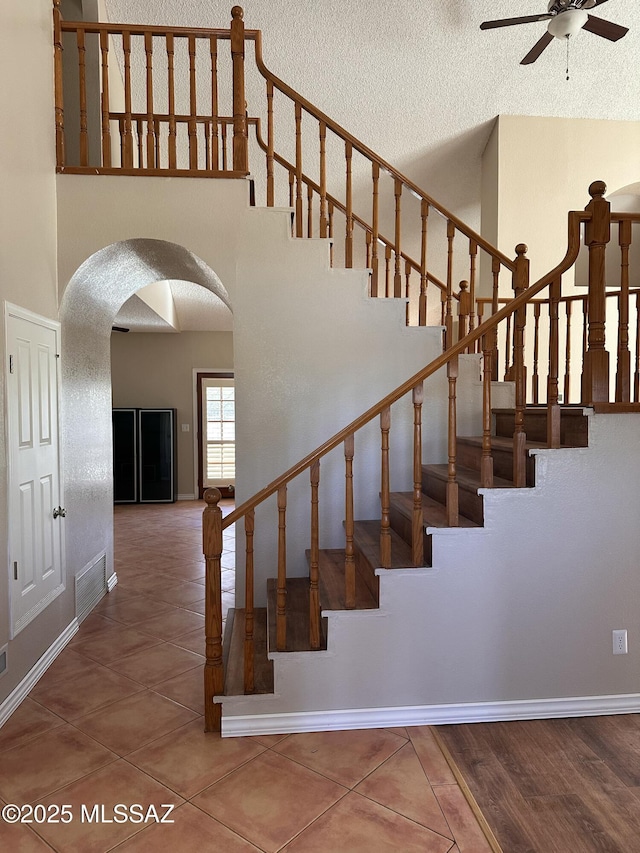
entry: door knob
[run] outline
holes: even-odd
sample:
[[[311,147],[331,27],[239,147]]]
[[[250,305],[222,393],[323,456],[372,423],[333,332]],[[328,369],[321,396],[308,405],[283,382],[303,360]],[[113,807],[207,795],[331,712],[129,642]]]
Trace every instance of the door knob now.
[[[66,509],[61,507],[60,507],[53,509],[53,518],[55,519],[59,517],[57,516],[66,517]]]

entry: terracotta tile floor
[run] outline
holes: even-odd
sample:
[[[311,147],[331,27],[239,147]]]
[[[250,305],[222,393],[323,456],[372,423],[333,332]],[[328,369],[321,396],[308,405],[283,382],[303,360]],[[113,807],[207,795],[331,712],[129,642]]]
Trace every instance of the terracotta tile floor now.
[[[204,564],[199,554],[202,502],[180,502],[174,505],[116,507],[115,512],[115,565],[119,583],[82,624],[79,632],[0,731],[0,807],[7,803],[41,805],[33,817],[55,816],[56,806],[68,806],[56,822],[23,825],[0,822],[0,850],[99,853],[112,850],[158,853],[281,851],[296,853],[412,853],[488,853],[491,849],[428,727],[299,734],[227,739],[203,732],[202,668],[204,593]],[[229,535],[222,586],[225,591],[234,590],[233,540]],[[142,811],[113,810],[117,804],[144,806]],[[168,823],[156,822],[172,807]]]

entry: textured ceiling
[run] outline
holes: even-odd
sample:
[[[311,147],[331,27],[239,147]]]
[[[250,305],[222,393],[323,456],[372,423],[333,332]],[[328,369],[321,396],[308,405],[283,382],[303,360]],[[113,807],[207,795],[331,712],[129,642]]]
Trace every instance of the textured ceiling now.
[[[263,51],[266,64],[275,73],[475,228],[479,228],[480,159],[495,117],[500,114],[631,120],[640,120],[640,3],[636,0],[610,0],[594,10],[597,15],[629,27],[631,31],[616,44],[581,30],[570,45],[570,80],[566,82],[566,45],[556,39],[533,66],[520,66],[520,61],[546,29],[542,22],[480,32],[482,20],[546,12],[546,0],[384,0],[302,0],[244,0],[245,26],[263,31]],[[113,22],[225,27],[229,25],[231,4],[212,0],[105,0],[108,17]]]

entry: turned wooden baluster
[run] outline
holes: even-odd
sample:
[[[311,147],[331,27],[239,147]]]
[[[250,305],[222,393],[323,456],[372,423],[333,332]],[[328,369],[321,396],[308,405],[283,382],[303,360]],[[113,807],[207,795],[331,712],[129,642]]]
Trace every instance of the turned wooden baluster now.
[[[309,184],[307,190],[307,237],[309,238],[313,237],[313,188],[311,184]]]
[[[122,158],[122,163],[123,167],[129,169],[133,168],[133,144],[132,121],[131,67],[131,33],[125,30],[122,35],[124,60],[125,108],[124,124],[123,133],[124,131]]]
[[[447,220],[447,244],[448,242],[447,255],[446,306],[445,321],[445,349],[449,349],[454,344],[453,329],[453,313],[452,309],[453,295],[453,259],[455,231],[455,225],[451,220]]]
[[[55,119],[56,166],[60,171],[65,165],[64,114],[63,85],[63,64],[62,21],[60,9],[60,0],[54,0],[53,18],[54,26],[54,83]]]
[[[467,335],[469,328],[468,328],[471,309],[470,303],[469,282],[463,279],[459,285],[460,287],[458,303],[458,341]]]
[[[289,172],[289,207],[294,209],[295,205],[295,171],[291,170]],[[293,222],[292,224],[292,230],[293,228]]]
[[[512,315],[509,315],[506,320],[505,347],[504,361],[505,365],[504,381],[513,381],[513,367],[510,363],[510,359],[512,351],[511,338]]]
[[[427,266],[428,226],[429,205],[427,201],[422,198],[421,205],[421,243],[420,266],[420,291],[418,315],[419,317],[418,321],[420,326],[427,326],[427,291],[428,287]]]
[[[589,249],[588,336],[582,386],[582,403],[609,402],[609,355],[605,347],[605,320],[606,316],[605,279],[605,260],[606,246],[610,239],[610,204],[605,200],[606,184],[600,180],[590,184],[589,191],[592,199],[585,209],[591,213],[591,219],[586,223],[585,242]]]
[[[391,262],[392,250],[391,246],[387,244],[385,248],[385,297],[389,298],[390,294],[390,285],[391,279],[390,275],[391,267]]]
[[[222,646],[222,601],[221,578],[221,557],[223,548],[222,525],[222,513],[218,505],[222,495],[218,489],[207,489],[203,495],[207,505],[203,513],[203,551],[206,567],[205,606],[205,627],[206,661],[204,670],[205,718],[205,731],[221,731],[221,705],[213,703],[213,696],[224,694],[224,676]]]
[[[233,6],[232,11],[231,34],[231,48],[233,71],[233,170],[243,172],[248,172],[248,144],[244,71],[244,59],[245,55],[243,9],[239,6]]]
[[[526,402],[526,378],[524,358],[524,333],[526,322],[526,305],[515,311],[513,338],[514,342],[513,353],[513,376],[515,383],[515,424],[513,442],[513,478],[514,486],[518,488],[526,486],[526,435],[524,427],[524,413]],[[525,256],[527,249],[526,244],[517,244],[516,249],[515,269],[513,275],[514,293],[516,297],[527,289],[529,282],[529,261]]]
[[[616,378],[616,402],[630,402],[630,362],[629,339],[629,251],[632,235],[632,227],[631,220],[624,219],[619,222],[619,244],[621,252],[621,288],[618,300],[619,322],[618,349],[618,358]]]
[[[470,265],[469,288],[469,297],[470,307],[468,331],[473,331],[476,327],[476,288],[477,260],[478,244],[471,238],[469,242]],[[474,351],[477,344],[474,344]]]
[[[328,232],[327,203],[326,161],[326,123],[321,121],[319,125],[320,163],[320,195],[319,232],[321,238],[327,238]]]
[[[356,599],[356,574],[354,540],[354,503],[353,480],[353,463],[355,438],[353,434],[344,441],[345,471],[345,605],[347,609],[355,609]]]
[[[533,356],[532,391],[532,396],[533,404],[537,405],[539,401],[539,376],[538,372],[539,354],[539,339],[541,306],[539,302],[535,302],[533,307],[534,309],[534,333]]]
[[[226,123],[221,124],[221,138],[222,160],[222,170],[224,171],[228,170],[228,132]]]
[[[110,109],[109,76],[108,54],[109,56],[109,34],[105,31],[100,31],[100,37],[101,63],[101,75],[102,87],[101,98],[102,166],[109,169],[112,165],[110,123],[109,113]]]
[[[272,81],[267,81],[267,158],[266,162],[267,176],[267,207],[273,207],[275,202],[274,151],[274,114],[273,110],[274,92],[274,87]]]
[[[499,310],[499,275],[501,267],[499,259],[492,255],[492,309],[491,313],[494,314]],[[492,377],[494,381],[498,380],[499,361],[498,344],[498,337],[496,333],[494,339],[495,349],[492,358]],[[510,316],[506,321],[510,322]],[[510,337],[507,332],[507,339]]]
[[[296,237],[301,238],[303,235],[303,212],[302,189],[302,134],[301,130],[302,112],[302,106],[296,101],[295,108],[295,144],[296,148],[295,171],[295,229]]]
[[[570,400],[570,382],[571,360],[571,330],[572,308],[572,302],[570,299],[566,301],[566,327],[565,350],[565,368],[563,394],[563,400],[565,404],[569,404]]]
[[[391,539],[390,516],[390,483],[389,460],[389,435],[392,415],[388,406],[380,415],[381,441],[381,520],[380,543],[380,563],[382,568],[391,568]]]
[[[319,649],[321,644],[320,631],[319,567],[319,502],[318,493],[320,474],[320,461],[318,460],[310,466],[311,496],[311,533],[310,566],[309,609],[309,632],[310,648]]]
[[[176,169],[177,165],[177,130],[175,112],[175,80],[174,57],[174,38],[173,34],[166,34],[167,70],[168,108],[169,121],[168,142],[168,161],[169,169]]]
[[[483,368],[483,429],[480,474],[481,488],[493,488],[493,480],[492,435],[492,403],[491,398],[492,388],[491,384],[493,372],[491,363],[495,349],[494,340],[496,333],[495,329],[482,336]]]
[[[330,261],[330,267],[334,267],[334,246],[333,242],[334,230],[334,206],[333,202],[329,201],[328,206],[328,237],[330,241],[330,247],[329,251]]]
[[[371,251],[372,239],[371,232],[367,230],[365,233],[365,268],[371,269]]]
[[[395,261],[394,284],[394,298],[402,298],[401,260],[401,209],[402,181],[397,177],[394,182],[395,212],[395,234],[394,247]]]
[[[422,501],[422,408],[424,397],[424,383],[422,382],[413,388],[412,397],[414,413],[413,450],[413,501],[412,524],[412,558],[414,566],[424,566],[424,521]]]
[[[146,63],[146,95],[147,117],[146,156],[146,166],[151,169],[156,167],[155,154],[156,147],[155,142],[154,112],[153,99],[153,40],[152,33],[148,31],[144,36]]]
[[[138,169],[144,168],[144,124],[142,118],[137,118],[135,121],[136,131],[138,163]]]
[[[346,178],[346,221],[345,244],[345,268],[353,268],[353,195],[352,172],[352,144],[348,140],[345,144]]]
[[[207,120],[203,122],[204,134],[204,141],[205,163],[205,168],[207,171],[211,170],[211,124],[213,123]]]
[[[245,526],[246,557],[245,568],[245,625],[244,648],[244,693],[253,693],[255,686],[254,646],[254,545],[255,511],[250,509],[245,516],[244,522]]]
[[[405,296],[406,300],[405,323],[408,327],[410,323],[410,280],[412,269],[411,262],[407,259],[405,262]]]
[[[196,123],[197,111],[196,70],[196,40],[194,36],[188,36],[188,42],[189,64],[189,97],[190,111],[188,123],[189,165],[190,171],[196,171],[198,167],[197,121]]]
[[[449,394],[448,395],[448,478],[446,488],[446,513],[448,526],[455,527],[459,525],[459,512],[458,489],[456,465],[457,459],[457,416],[456,383],[458,375],[458,356],[454,356],[447,364],[447,373]]]
[[[560,444],[560,424],[559,387],[559,303],[561,296],[561,278],[557,278],[550,286],[549,307],[549,363],[547,383],[547,443],[549,448],[558,448]]]
[[[278,561],[277,584],[276,623],[276,647],[278,651],[286,651],[286,605],[287,587],[286,558],[286,524],[287,488],[285,484],[278,489],[277,497],[278,515]]]
[[[86,87],[86,58],[85,31],[82,29],[78,29],[76,34],[78,58],[79,90],[79,142],[80,166],[88,166],[89,159],[88,154],[87,96]]]
[[[379,262],[378,257],[379,235],[379,184],[380,168],[378,163],[374,161],[372,164],[372,242],[371,265],[372,272],[371,281],[371,296],[376,298],[379,294],[378,290],[379,284]]]
[[[210,168],[216,171],[219,169],[219,138],[218,117],[219,119],[217,60],[217,36],[210,36],[211,83],[211,98],[212,120],[211,153],[211,159]]]

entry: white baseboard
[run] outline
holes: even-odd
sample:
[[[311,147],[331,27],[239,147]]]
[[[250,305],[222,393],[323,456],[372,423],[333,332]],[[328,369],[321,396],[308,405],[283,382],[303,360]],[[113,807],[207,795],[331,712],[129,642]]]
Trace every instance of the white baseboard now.
[[[640,694],[625,694],[586,697],[459,704],[319,711],[225,717],[223,703],[222,736],[227,737],[319,731],[398,727],[402,726],[435,725],[591,716],[636,713],[640,712]]]
[[[78,631],[78,623],[76,618],[70,624],[38,660],[16,687],[0,705],[0,728],[16,709],[53,662]]]
[[[107,579],[107,591],[110,593],[114,589],[118,582],[118,580],[116,572],[112,572],[114,573]]]
[[[178,494],[177,496],[177,500],[180,501],[192,501],[196,500],[196,495],[193,493],[189,494]]]

